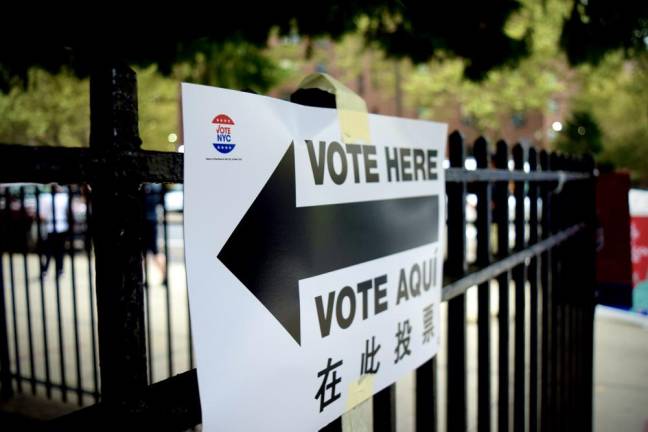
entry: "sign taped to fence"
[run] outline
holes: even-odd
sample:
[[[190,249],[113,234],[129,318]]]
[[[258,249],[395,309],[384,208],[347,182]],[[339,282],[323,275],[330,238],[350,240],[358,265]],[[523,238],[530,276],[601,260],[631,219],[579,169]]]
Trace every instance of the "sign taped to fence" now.
[[[431,358],[438,351],[445,209],[443,162],[447,128],[445,124],[369,114],[370,143],[342,141],[336,110],[308,107],[272,98],[205,86],[182,84],[182,102],[185,161],[185,249],[192,327],[203,418],[205,430],[257,430],[302,431],[319,429]]]

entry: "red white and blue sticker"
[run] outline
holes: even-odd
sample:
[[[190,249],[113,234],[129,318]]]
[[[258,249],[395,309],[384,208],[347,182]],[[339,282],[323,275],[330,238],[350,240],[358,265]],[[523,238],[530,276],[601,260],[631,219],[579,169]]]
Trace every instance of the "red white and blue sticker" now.
[[[216,127],[216,142],[213,143],[214,148],[219,152],[223,154],[228,154],[234,149],[236,144],[232,142],[232,133],[235,122],[230,117],[225,114],[219,114],[211,121]]]

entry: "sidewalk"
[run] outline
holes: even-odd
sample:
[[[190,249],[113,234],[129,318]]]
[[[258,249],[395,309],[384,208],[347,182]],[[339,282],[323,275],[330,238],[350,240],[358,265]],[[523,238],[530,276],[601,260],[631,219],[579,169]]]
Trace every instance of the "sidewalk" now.
[[[596,432],[630,432],[634,431],[643,432],[648,431],[648,317],[643,316],[606,307],[599,306],[596,311],[595,340],[595,428]]]

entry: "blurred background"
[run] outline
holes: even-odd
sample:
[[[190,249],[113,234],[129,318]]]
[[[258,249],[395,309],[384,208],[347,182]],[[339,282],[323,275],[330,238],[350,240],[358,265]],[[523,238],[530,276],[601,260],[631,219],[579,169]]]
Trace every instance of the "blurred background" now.
[[[285,1],[282,6],[206,6],[197,17],[179,11],[176,19],[166,12],[153,21],[140,12],[120,15],[108,10],[86,15],[83,21],[72,19],[55,7],[50,18],[36,18],[28,33],[18,37],[7,27],[0,59],[0,142],[55,146],[87,146],[89,130],[87,73],[92,62],[115,55],[130,61],[138,73],[141,135],[144,149],[176,150],[182,143],[178,125],[178,82],[184,81],[260,93],[287,99],[308,72],[327,72],[364,97],[370,112],[447,122],[450,130],[460,130],[470,143],[479,135],[574,153],[593,152],[599,161],[630,171],[634,184],[648,186],[648,107],[648,14],[645,2],[593,0],[500,0],[486,4],[460,1],[428,5],[415,2],[318,2],[317,6]],[[105,12],[107,20],[90,25],[92,19]],[[110,27],[111,22],[120,22],[120,32]],[[213,27],[217,17],[225,27]]]
[[[91,11],[75,10],[75,18],[61,7],[43,11],[20,34],[9,26],[0,29],[0,143],[36,146],[86,147],[90,136],[88,70],[107,59],[126,59],[137,72],[142,149],[183,152],[179,115],[179,83],[183,81],[248,91],[288,100],[308,73],[327,72],[364,98],[371,113],[443,121],[471,142],[483,135],[491,144],[498,140],[573,154],[594,154],[604,187],[598,191],[601,232],[599,266],[600,301],[608,305],[597,309],[596,327],[595,412],[597,430],[648,430],[648,317],[648,254],[648,154],[648,2],[625,0],[505,0],[474,2],[461,0],[450,2],[337,2],[205,5],[190,11],[123,12],[117,8]],[[98,374],[90,217],[93,205],[86,185],[0,185],[0,223],[2,262],[12,366],[17,394],[44,394],[54,405],[38,405],[39,415],[59,414],[99,401],[101,390]],[[185,278],[182,224],[183,186],[148,184],[141,191],[146,224],[144,261],[149,381],[158,381],[194,367]],[[469,389],[476,388],[476,291],[468,292]],[[399,430],[412,431],[412,376],[399,383]],[[470,194],[467,202],[469,262],[475,260],[475,196]],[[15,398],[1,409],[21,411],[21,398]],[[469,418],[475,418],[475,391],[469,391]],[[26,17],[27,11],[14,11],[6,5],[7,16]],[[349,417],[345,429],[364,430]],[[498,309],[491,308],[494,335]],[[438,368],[447,367],[442,348]],[[441,381],[438,392],[442,406],[445,392]],[[465,168],[476,168],[470,156]],[[33,399],[23,403],[33,411]],[[516,202],[510,197],[511,216]]]

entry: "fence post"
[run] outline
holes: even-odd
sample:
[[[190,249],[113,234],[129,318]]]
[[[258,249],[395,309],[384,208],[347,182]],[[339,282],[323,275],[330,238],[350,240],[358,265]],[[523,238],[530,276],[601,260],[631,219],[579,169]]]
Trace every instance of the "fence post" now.
[[[498,330],[499,345],[498,350],[498,432],[507,432],[509,428],[509,322],[509,303],[510,279],[509,270],[497,276],[499,295]],[[509,181],[500,181],[495,184],[494,191],[495,213],[495,222],[497,226],[497,258],[502,259],[509,255],[509,223],[508,200],[509,193],[508,189]],[[508,148],[506,143],[500,139],[497,144],[494,160],[496,169],[508,170]]]
[[[529,340],[530,354],[529,403],[529,432],[536,432],[538,429],[538,318],[538,312],[539,258],[535,256],[530,260],[528,272],[528,277],[530,292],[530,336]],[[530,203],[529,214],[529,244],[534,246],[538,241],[538,186],[537,182],[531,181],[529,184],[529,199]],[[530,173],[537,172],[538,162],[538,154],[534,148],[530,148],[528,158]]]
[[[9,343],[7,327],[6,305],[3,266],[3,253],[5,248],[3,242],[4,236],[0,235],[0,399],[9,399],[13,394],[12,380],[10,368],[9,347]],[[8,211],[9,203],[5,201],[5,210]]]
[[[591,431],[593,419],[593,383],[594,349],[594,324],[596,300],[595,292],[596,256],[596,180],[594,176],[595,164],[591,155],[585,155],[584,168],[587,173],[591,175],[591,179],[587,180],[584,188],[583,201],[587,227],[584,234],[585,266],[585,274],[589,275],[584,282],[583,314],[584,330],[583,340],[584,352],[583,388],[584,392],[582,396],[584,403],[583,411],[584,431]]]
[[[551,365],[552,369],[551,402],[551,420],[550,430],[560,430],[563,424],[562,409],[562,397],[563,387],[562,376],[563,370],[561,361],[562,355],[562,347],[563,309],[562,305],[563,297],[562,288],[563,284],[562,277],[562,262],[564,254],[564,245],[560,244],[553,248],[551,256],[551,311]],[[562,213],[563,205],[563,196],[561,192],[561,186],[557,184],[554,190],[550,192],[552,201],[550,230],[552,234],[558,233],[563,225]],[[550,170],[555,171],[560,171],[560,159],[556,152],[550,154]]]
[[[93,199],[92,223],[96,262],[96,289],[98,321],[99,354],[102,400],[112,402],[120,401],[147,386],[147,371],[143,299],[141,198],[138,181],[123,174],[122,164],[130,162],[124,153],[138,151],[141,143],[138,131],[136,76],[134,71],[122,63],[97,65],[92,73],[90,83],[91,126],[90,146],[95,156],[105,161],[101,172],[95,173],[96,180],[92,183]]]
[[[490,280],[478,285],[478,385],[478,402],[477,425],[479,432],[489,432],[491,427],[491,381],[490,328],[491,324],[490,303]],[[487,267],[491,262],[492,188],[490,182],[485,182],[476,184],[477,206],[477,218],[476,222],[477,236],[477,260],[476,264],[480,267]],[[481,136],[474,144],[473,153],[478,169],[489,169],[489,159],[488,142]]]
[[[551,352],[553,335],[551,331],[553,325],[552,320],[553,315],[552,308],[552,265],[552,250],[547,250],[540,256],[541,277],[541,302],[542,306],[541,329],[542,338],[541,343],[541,375],[540,408],[541,432],[547,432],[551,430],[552,409],[553,379],[552,350]],[[545,182],[541,186],[540,191],[542,203],[542,212],[541,231],[543,240],[550,236],[552,207],[552,200],[549,183]],[[539,159],[542,172],[550,171],[550,161],[547,151],[541,150]]]
[[[526,431],[526,418],[525,401],[526,397],[525,386],[526,373],[525,368],[525,313],[526,303],[525,299],[526,289],[526,271],[524,262],[511,269],[515,287],[514,367],[514,431]],[[515,207],[515,243],[514,250],[518,252],[524,250],[526,246],[525,235],[525,181],[516,181],[514,185]],[[524,148],[518,143],[512,149],[515,170],[520,172],[524,171]]]
[[[466,431],[466,418],[466,338],[465,315],[465,295],[461,294],[448,301],[448,328],[447,405],[447,431]],[[446,268],[445,273],[452,278],[458,278],[464,275],[467,269],[466,262],[466,216],[465,212],[466,198],[466,184],[462,182],[452,183],[446,185],[448,204],[447,227],[448,239]],[[449,137],[449,154],[450,166],[454,168],[464,168],[465,154],[463,139],[459,132],[455,131]]]

